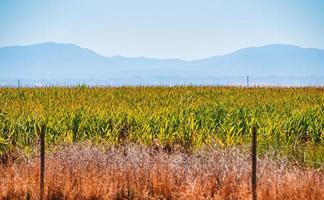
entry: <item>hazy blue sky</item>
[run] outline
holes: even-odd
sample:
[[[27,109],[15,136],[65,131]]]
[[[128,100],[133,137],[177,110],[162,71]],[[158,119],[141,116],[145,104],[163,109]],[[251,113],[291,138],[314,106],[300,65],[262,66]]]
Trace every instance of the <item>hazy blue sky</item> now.
[[[66,43],[74,43],[94,50],[101,54],[108,56],[116,55],[192,59],[224,54],[247,46],[258,46],[273,43],[285,43],[298,45],[304,47],[324,48],[324,1],[320,0],[196,0],[113,0],[24,0],[0,0],[0,46],[30,44],[51,41]]]

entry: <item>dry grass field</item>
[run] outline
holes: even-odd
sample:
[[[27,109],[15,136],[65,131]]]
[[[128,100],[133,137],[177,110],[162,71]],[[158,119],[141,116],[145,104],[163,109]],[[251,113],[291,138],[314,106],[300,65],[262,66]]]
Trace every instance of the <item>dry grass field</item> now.
[[[45,189],[45,199],[51,200],[60,199],[178,199],[251,199],[250,179],[251,171],[251,164],[250,155],[239,148],[220,149],[211,147],[192,154],[184,153],[176,149],[168,151],[157,146],[146,147],[139,145],[129,145],[121,147],[108,147],[99,149],[92,146],[83,144],[63,146],[48,154],[46,158]],[[297,199],[320,200],[324,199],[324,174],[323,170],[301,167],[288,161],[284,158],[274,158],[264,155],[258,159],[258,182],[257,189],[258,199],[276,200]],[[39,194],[39,157],[17,157],[15,162],[10,162],[0,167],[0,199],[37,199]]]

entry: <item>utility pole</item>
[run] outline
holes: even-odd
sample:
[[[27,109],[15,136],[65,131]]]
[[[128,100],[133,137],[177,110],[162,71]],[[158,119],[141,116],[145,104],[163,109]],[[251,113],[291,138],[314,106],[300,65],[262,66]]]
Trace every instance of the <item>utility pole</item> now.
[[[18,82],[17,85],[18,83],[18,88],[20,88],[20,80],[18,78]]]
[[[249,87],[249,76],[247,76],[247,87]]]

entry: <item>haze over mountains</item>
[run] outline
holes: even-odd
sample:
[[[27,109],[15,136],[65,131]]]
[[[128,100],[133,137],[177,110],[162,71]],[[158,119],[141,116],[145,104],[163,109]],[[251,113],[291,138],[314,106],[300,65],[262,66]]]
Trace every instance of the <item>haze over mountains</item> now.
[[[21,79],[26,80],[46,80],[47,84],[52,82],[53,84],[69,80],[73,82],[84,83],[89,82],[95,84],[116,83],[135,84],[166,84],[170,83],[177,84],[236,84],[245,83],[245,77],[249,75],[255,84],[264,84],[303,85],[324,85],[324,50],[318,49],[306,48],[290,45],[276,44],[258,47],[245,48],[226,55],[207,58],[198,60],[186,61],[178,59],[158,59],[138,57],[139,58],[131,58],[119,56],[107,57],[98,54],[91,50],[83,48],[73,44],[60,44],[51,42],[27,46],[13,46],[0,48],[0,79],[5,80]],[[6,81],[2,81],[3,86]]]

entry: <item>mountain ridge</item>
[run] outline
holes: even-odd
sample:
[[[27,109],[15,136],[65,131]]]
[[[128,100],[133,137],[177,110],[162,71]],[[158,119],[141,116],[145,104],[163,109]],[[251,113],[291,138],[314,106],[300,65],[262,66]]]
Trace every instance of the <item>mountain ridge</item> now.
[[[0,47],[0,78],[4,79],[25,78],[23,79],[34,78],[60,79],[75,78],[96,78],[100,79],[111,78],[168,76],[197,77],[206,77],[211,76],[218,77],[251,75],[252,76],[324,76],[324,50],[313,48],[305,48],[294,45],[280,44],[270,44],[258,47],[249,47],[237,50],[228,54],[193,60],[185,60],[174,58],[163,59],[157,58],[135,57],[113,56],[109,57],[101,55],[90,49],[81,47],[71,43],[65,43],[46,42],[38,44]]]
[[[195,59],[188,59],[190,60],[173,57],[174,58],[160,58],[141,56],[131,56],[115,55],[109,56],[98,53],[94,50],[72,43],[68,43],[54,42],[50,41],[48,42],[44,42],[32,44],[22,45],[14,45],[4,46],[0,47],[0,49],[22,47],[29,47],[47,45],[56,45],[69,46],[73,46],[81,49],[88,50],[98,55],[108,58],[120,57],[123,58],[143,58],[147,59],[166,60],[179,60],[187,62],[193,61],[202,60],[215,57],[220,57],[233,54],[237,52],[238,52],[251,49],[264,48],[275,46],[291,47],[296,48],[309,50],[324,51],[324,49],[318,48],[306,47],[302,47],[298,45],[281,43],[273,43],[257,46],[251,46],[242,48],[232,51],[228,53],[212,56],[199,58]]]

